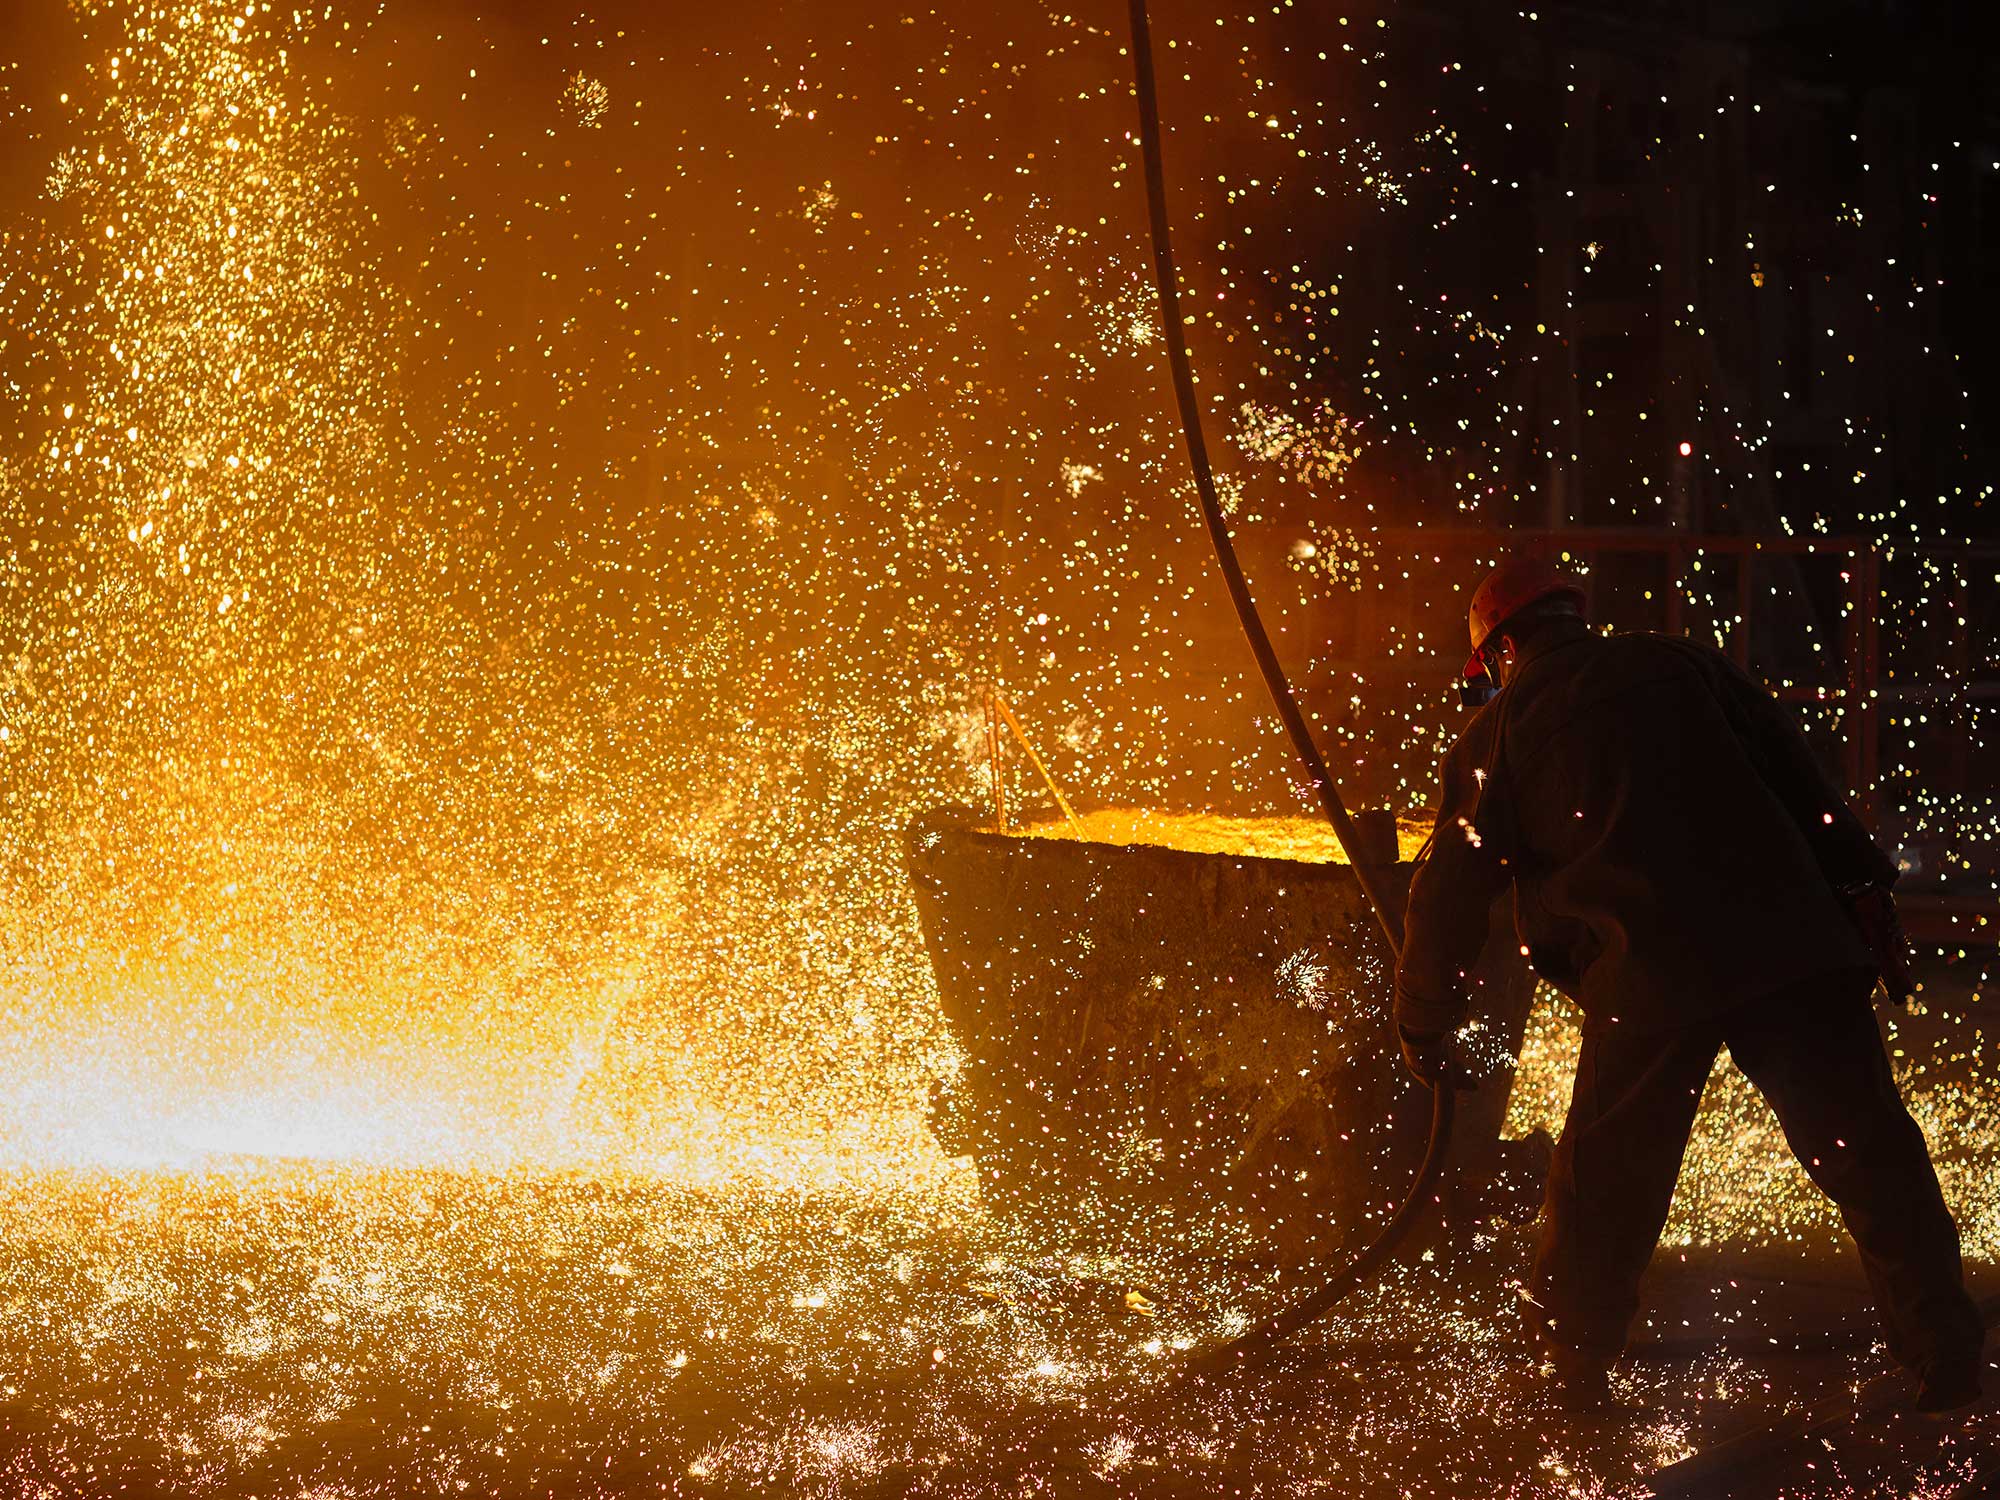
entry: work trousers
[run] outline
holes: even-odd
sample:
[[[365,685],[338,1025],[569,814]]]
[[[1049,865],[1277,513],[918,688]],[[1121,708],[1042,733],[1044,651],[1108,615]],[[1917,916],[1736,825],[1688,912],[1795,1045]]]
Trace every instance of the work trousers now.
[[[1856,1245],[1895,1360],[1914,1371],[1976,1355],[1983,1337],[1979,1315],[1964,1288],[1957,1229],[1944,1203],[1923,1135],[1902,1104],[1872,1011],[1873,973],[1844,970],[1681,1031],[1635,1034],[1614,1025],[1585,1032],[1567,1120],[1551,1166],[1540,1245],[1530,1286],[1537,1322],[1559,1365],[1607,1367],[1623,1350],[1638,1303],[1639,1283],[1663,1229],[1696,1111],[1721,1046],[1771,1105],[1792,1152],[1839,1211]]]

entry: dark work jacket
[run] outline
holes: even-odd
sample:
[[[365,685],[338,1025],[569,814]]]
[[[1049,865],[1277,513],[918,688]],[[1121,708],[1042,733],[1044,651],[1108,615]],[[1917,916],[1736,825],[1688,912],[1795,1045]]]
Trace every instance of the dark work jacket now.
[[[1549,627],[1530,641],[1511,683],[1479,713],[1447,755],[1433,846],[1412,880],[1396,992],[1397,1023],[1412,1033],[1435,1034],[1463,1025],[1468,1005],[1465,976],[1485,943],[1488,909],[1511,880],[1518,933],[1536,971],[1581,1004],[1587,1027],[1674,1029],[1838,970],[1871,967],[1873,961],[1836,893],[1853,882],[1892,882],[1897,871],[1850,810],[1785,709],[1722,654],[1674,637],[1595,634],[1579,623]]]

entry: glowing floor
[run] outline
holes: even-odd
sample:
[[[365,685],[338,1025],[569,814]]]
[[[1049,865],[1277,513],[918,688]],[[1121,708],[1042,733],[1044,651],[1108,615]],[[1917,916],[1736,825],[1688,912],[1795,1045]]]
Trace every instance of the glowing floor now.
[[[1608,1495],[1760,1417],[1835,1398],[1882,1366],[1866,1338],[1827,1348],[1829,1330],[1868,1327],[1866,1304],[1824,1214],[1791,1191],[1739,1089],[1715,1088],[1618,1411],[1586,1420],[1557,1410],[1518,1345],[1514,1287],[1526,1254],[1519,1230],[1434,1247],[1320,1329],[1287,1368],[1194,1404],[1157,1399],[1156,1382],[1178,1347],[1242,1325],[1297,1282],[1186,1259],[1138,1234],[1115,1243],[1082,1211],[1068,1241],[1029,1243],[987,1222],[964,1191],[935,1184],[922,1196],[697,1191],[653,1178],[329,1168],[172,1173],[16,1173],[0,1178],[0,1494],[29,1495],[411,1496],[1171,1494]],[[1945,1494],[2000,1455],[2000,1420],[1989,1414],[1949,1431],[1894,1422],[1791,1460],[1790,1494]],[[1898,1027],[1915,1108],[1933,1129],[1962,1115],[1966,1026],[1934,1017]],[[1959,1134],[1940,1155],[1988,1291],[2000,1161],[1988,1128]]]

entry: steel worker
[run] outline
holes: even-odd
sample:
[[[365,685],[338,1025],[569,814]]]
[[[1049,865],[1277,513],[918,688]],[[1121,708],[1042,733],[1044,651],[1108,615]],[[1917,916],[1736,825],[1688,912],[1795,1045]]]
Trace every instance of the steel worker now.
[[[1467,1017],[1466,977],[1483,945],[1491,902],[1512,883],[1519,937],[1537,972],[1580,1005],[1584,1031],[1572,1100],[1550,1174],[1530,1294],[1534,1334],[1572,1395],[1599,1400],[1637,1309],[1639,1284],[1663,1227],[1703,1087],[1722,1046],[1770,1104],[1796,1157],[1838,1209],[1857,1246],[1895,1359],[1917,1376],[1919,1408],[1941,1410],[1977,1400],[1983,1329],[1963,1284],[1959,1239],[1920,1132],[1900,1101],[1871,1006],[1878,979],[1898,1003],[1912,993],[1907,944],[1889,891],[1898,871],[1846,804],[1785,709],[1723,655],[1680,639],[1588,629],[1582,588],[1545,561],[1521,557],[1495,570],[1472,599],[1466,681],[1486,703],[1445,758],[1437,826],[1411,887],[1395,1008],[1406,1063],[1427,1082],[1449,1069],[1450,1039]]]

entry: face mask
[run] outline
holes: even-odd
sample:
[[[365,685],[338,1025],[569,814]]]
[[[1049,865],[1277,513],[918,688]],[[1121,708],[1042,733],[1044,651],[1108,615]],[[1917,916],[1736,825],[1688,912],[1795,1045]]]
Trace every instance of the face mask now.
[[[1495,697],[1500,689],[1494,673],[1494,664],[1490,655],[1482,651],[1479,656],[1481,671],[1478,677],[1461,677],[1458,683],[1458,689],[1461,707],[1473,709],[1483,707]]]

